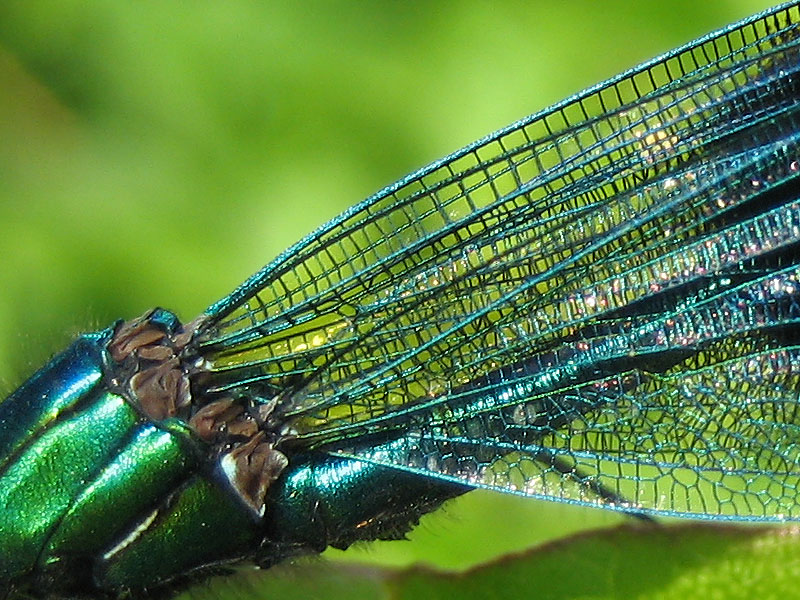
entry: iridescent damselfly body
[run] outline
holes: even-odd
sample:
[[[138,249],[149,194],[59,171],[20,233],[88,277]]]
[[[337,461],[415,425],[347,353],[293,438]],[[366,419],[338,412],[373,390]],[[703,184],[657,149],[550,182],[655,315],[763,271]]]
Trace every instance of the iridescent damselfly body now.
[[[519,122],[400,180],[321,227],[186,325],[163,309],[82,337],[0,404],[0,493],[3,503],[0,542],[8,557],[0,574],[7,585],[40,591],[115,593],[158,586],[209,564],[248,559],[265,566],[295,555],[367,539],[400,537],[423,513],[474,487],[648,515],[762,521],[797,520],[797,241],[800,231],[797,191],[797,5],[789,4],[721,30]]]

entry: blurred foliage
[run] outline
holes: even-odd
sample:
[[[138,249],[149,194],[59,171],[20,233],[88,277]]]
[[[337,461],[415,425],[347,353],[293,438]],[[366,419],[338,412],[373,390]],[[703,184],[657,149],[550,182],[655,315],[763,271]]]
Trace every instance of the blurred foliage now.
[[[543,600],[736,600],[797,598],[797,586],[800,575],[800,535],[783,531],[691,524],[672,528],[650,527],[624,527],[604,530],[570,538],[532,551],[506,557],[463,573],[454,574],[426,568],[399,569],[354,567],[332,568],[328,565],[304,564],[277,567],[269,572],[244,571],[236,578],[218,578],[181,596],[179,600],[210,600],[226,596],[242,600],[261,598],[294,598],[329,600],[358,598],[380,600],[448,599],[469,600],[518,600],[525,597]]]
[[[28,2],[8,0],[0,5],[0,262],[0,379],[7,392],[80,331],[102,327],[118,317],[130,318],[157,304],[190,319],[291,243],[353,203],[413,169],[522,116],[656,54],[772,4],[766,0],[563,2],[488,1],[264,3],[244,0],[220,2],[90,1]],[[458,569],[582,529],[621,521],[618,515],[474,492],[430,517],[410,536],[415,543],[384,543],[327,555],[333,560],[354,560],[401,566],[420,561]]]

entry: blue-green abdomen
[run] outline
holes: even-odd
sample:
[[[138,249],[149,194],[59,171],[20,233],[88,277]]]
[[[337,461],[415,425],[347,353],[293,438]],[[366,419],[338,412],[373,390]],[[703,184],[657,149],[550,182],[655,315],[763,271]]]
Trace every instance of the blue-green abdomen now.
[[[293,457],[292,463],[281,478],[270,488],[268,508],[265,517],[265,551],[260,563],[267,566],[292,555],[319,552],[330,546],[343,549],[357,541],[402,539],[418,521],[420,516],[439,507],[444,501],[469,491],[472,487],[445,482],[366,462],[319,453],[311,453]]]

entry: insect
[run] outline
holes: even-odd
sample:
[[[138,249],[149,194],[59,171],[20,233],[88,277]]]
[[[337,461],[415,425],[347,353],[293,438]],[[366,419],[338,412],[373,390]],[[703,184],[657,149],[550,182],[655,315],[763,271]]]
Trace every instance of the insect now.
[[[797,241],[800,231],[797,191],[797,5],[791,3],[722,30],[498,132],[384,189],[308,236],[194,320],[184,324],[162,308],[82,337],[0,404],[0,549],[0,579],[7,588],[34,593],[121,593],[164,585],[209,566],[245,559],[267,566],[298,554],[370,539],[400,537],[426,512],[475,487],[610,508],[638,514],[767,521],[797,520]]]

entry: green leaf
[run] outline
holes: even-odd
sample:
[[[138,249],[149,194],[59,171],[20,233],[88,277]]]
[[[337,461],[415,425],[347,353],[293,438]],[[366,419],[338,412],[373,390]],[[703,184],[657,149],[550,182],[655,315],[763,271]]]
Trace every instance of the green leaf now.
[[[800,584],[800,537],[798,529],[695,524],[676,526],[635,524],[575,535],[459,573],[427,568],[394,569],[335,564],[318,560],[301,562],[264,571],[243,570],[237,576],[213,580],[180,596],[184,600],[218,600],[227,598],[336,599],[468,599],[517,600],[528,597],[543,600],[698,600],[752,598],[797,598]]]

